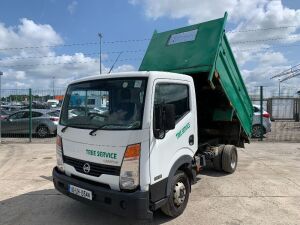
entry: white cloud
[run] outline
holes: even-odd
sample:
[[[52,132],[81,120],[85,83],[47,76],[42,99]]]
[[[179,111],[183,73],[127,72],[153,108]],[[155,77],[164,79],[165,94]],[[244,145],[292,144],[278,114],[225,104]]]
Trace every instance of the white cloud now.
[[[75,12],[78,4],[78,2],[76,1],[72,1],[67,7],[67,9],[72,16]]]
[[[279,65],[287,63],[287,59],[284,57],[282,53],[278,52],[267,52],[265,53],[260,55],[259,58],[260,63],[266,65],[270,65],[270,66],[274,65]]]
[[[136,70],[135,67],[129,64],[123,64],[125,65],[121,65],[114,69],[113,68],[113,72],[123,72],[130,71],[134,71]]]
[[[82,77],[97,74],[99,73],[99,62],[98,57],[94,58],[81,52],[70,54],[57,55],[53,47],[30,48],[32,46],[50,46],[63,44],[64,42],[60,35],[49,25],[45,24],[38,24],[31,20],[25,18],[20,20],[20,25],[13,27],[7,27],[2,23],[0,23],[0,68],[4,73],[2,83],[2,87],[8,89],[23,88],[44,89],[48,89],[52,87],[53,75],[55,78],[55,87],[60,88],[65,88],[68,83],[73,80]],[[114,71],[123,71],[134,70],[133,66],[125,64],[116,67]],[[102,56],[103,62],[109,59],[109,55],[103,54]],[[102,64],[103,72],[108,72],[109,68]],[[30,46],[25,49],[24,46]]]

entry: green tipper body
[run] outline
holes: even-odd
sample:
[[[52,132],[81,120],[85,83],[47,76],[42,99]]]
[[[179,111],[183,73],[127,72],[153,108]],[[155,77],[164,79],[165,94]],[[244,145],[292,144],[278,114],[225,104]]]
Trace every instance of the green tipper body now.
[[[216,80],[217,79],[226,95],[242,126],[247,136],[251,136],[253,109],[252,104],[247,91],[224,30],[225,22],[226,24],[227,12],[223,18],[214,20],[185,27],[169,31],[158,33],[155,31],[150,42],[142,62],[138,71],[163,71],[172,72],[196,76],[197,75],[201,76],[206,75],[212,89],[214,89]],[[219,116],[224,117],[226,121],[232,119],[230,112],[225,113],[215,112],[216,122]]]

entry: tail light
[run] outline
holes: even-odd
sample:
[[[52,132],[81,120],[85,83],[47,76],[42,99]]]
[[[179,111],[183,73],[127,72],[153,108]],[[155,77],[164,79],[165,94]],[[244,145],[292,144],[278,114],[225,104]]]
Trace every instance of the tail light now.
[[[266,118],[270,118],[270,114],[268,113],[263,113],[263,117]]]
[[[60,121],[59,120],[59,118],[53,117],[51,117],[50,120],[54,122]]]

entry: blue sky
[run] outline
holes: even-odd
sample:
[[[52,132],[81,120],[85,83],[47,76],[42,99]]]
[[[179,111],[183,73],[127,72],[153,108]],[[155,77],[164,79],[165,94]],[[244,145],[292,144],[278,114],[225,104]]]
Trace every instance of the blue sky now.
[[[299,63],[300,38],[298,32],[300,25],[300,2],[293,0],[226,0],[178,0],[175,5],[172,0],[130,0],[126,1],[106,0],[101,1],[97,0],[29,0],[25,1],[15,0],[2,0],[0,4],[1,11],[0,20],[0,49],[30,46],[71,44],[76,43],[91,43],[91,44],[79,46],[32,49],[25,49],[0,51],[0,70],[5,72],[3,84],[4,88],[51,87],[51,77],[56,76],[56,87],[65,87],[68,81],[87,75],[98,73],[99,62],[95,61],[98,57],[99,49],[97,32],[101,32],[103,36],[103,67],[106,72],[117,56],[114,52],[123,51],[119,61],[116,65],[115,71],[137,70],[147,45],[148,41],[114,43],[106,43],[112,41],[150,38],[154,30],[163,31],[216,18],[223,16],[225,10],[229,11],[228,31],[236,31],[228,34],[232,46],[246,83],[250,91],[260,84],[268,86],[270,91],[274,91],[277,86],[277,81],[270,80],[270,76]],[[290,90],[298,88],[299,78],[295,78],[290,82],[285,82],[285,86]],[[259,30],[254,32],[239,32],[237,31],[257,29]],[[277,41],[267,41],[278,37]],[[253,43],[256,40],[267,40]],[[269,30],[263,30],[267,28],[277,28]],[[23,67],[19,65],[34,65]]]

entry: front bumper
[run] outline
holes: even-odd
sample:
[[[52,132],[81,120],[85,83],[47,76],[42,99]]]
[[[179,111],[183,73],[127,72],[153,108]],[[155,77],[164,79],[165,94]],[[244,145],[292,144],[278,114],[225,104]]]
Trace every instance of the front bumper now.
[[[129,217],[133,217],[139,219],[151,219],[153,215],[152,211],[149,208],[149,193],[147,192],[136,191],[132,193],[121,192],[109,189],[85,182],[72,177],[70,177],[58,171],[56,167],[53,170],[53,180],[55,188],[62,193],[74,199],[93,205],[98,206],[102,209],[118,215]],[[78,196],[73,194],[68,191],[68,185],[70,184],[85,189],[92,191],[93,195],[93,200],[89,200]]]

